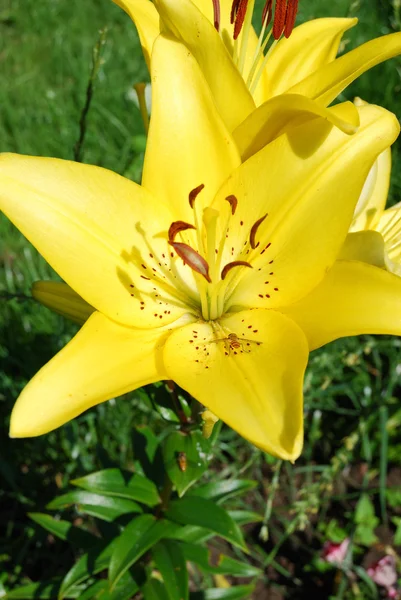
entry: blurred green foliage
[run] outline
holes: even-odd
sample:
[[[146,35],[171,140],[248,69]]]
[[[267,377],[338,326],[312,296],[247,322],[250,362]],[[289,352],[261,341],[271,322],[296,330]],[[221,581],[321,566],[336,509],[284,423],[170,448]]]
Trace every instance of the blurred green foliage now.
[[[256,481],[256,487],[245,490],[231,508],[231,515],[249,511],[249,519],[242,520],[249,551],[248,563],[262,570],[253,598],[305,598],[375,598],[375,591],[358,570],[382,551],[400,552],[401,476],[400,339],[368,336],[361,339],[340,340],[312,354],[305,384],[306,406],[306,437],[303,457],[294,465],[282,464],[252,447],[231,430],[222,427],[212,461],[202,477],[201,485],[224,485],[239,478]],[[7,435],[10,410],[21,389],[42,365],[62,347],[76,328],[35,303],[30,297],[31,282],[56,276],[8,221],[0,217],[0,389],[1,445],[0,466],[2,515],[0,525],[0,580],[7,588],[63,576],[85,547],[43,528],[45,507],[57,494],[65,493],[70,479],[83,477],[93,470],[120,467],[131,471],[141,454],[134,431],[151,431],[160,443],[177,427],[169,421],[168,406],[155,411],[154,398],[167,393],[165,388],[143,390],[98,406],[51,434],[32,440],[9,440]],[[103,29],[106,33],[82,150],[84,162],[101,165],[138,180],[143,156],[143,126],[131,92],[133,83],[148,79],[134,27],[128,17],[109,0],[3,0],[0,6],[0,150],[73,159],[91,68],[92,51]],[[371,38],[401,29],[399,1],[381,0],[300,0],[300,21],[319,16],[358,16],[360,24],[346,35],[342,49],[353,47]],[[394,59],[364,75],[339,100],[356,96],[382,105],[401,116],[401,59]],[[325,539],[340,541],[348,535],[352,540],[348,569],[321,568],[320,553]],[[390,203],[401,201],[401,176],[399,142],[395,145]],[[102,520],[92,512],[71,509],[75,525],[89,531],[94,519]],[[213,547],[236,560],[244,555],[220,540]],[[162,564],[168,560],[170,546],[158,547],[156,559]],[[151,579],[149,597],[162,598],[158,580]],[[211,571],[205,580],[209,588],[222,584]],[[193,585],[200,589],[199,571],[190,572]],[[172,476],[180,477],[176,463],[169,461]],[[108,523],[104,521],[99,530],[101,536],[107,536]],[[63,509],[57,508],[58,524]],[[47,597],[55,597],[51,587]]]

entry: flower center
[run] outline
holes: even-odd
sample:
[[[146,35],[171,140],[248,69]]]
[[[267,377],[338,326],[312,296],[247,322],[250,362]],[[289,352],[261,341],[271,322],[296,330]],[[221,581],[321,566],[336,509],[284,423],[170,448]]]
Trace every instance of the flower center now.
[[[275,48],[278,41],[283,35],[288,38],[291,34],[294,27],[298,8],[298,0],[266,0],[262,14],[262,27],[250,66],[247,66],[246,84],[252,94],[256,89],[269,57]],[[245,80],[245,68],[246,58],[252,27],[252,19],[255,6],[255,0],[233,0],[231,10],[230,21],[233,26],[233,60]],[[212,0],[213,6],[215,28],[220,33],[221,12],[220,7],[220,0]],[[266,54],[265,51],[272,36],[273,40]]]
[[[203,183],[189,193],[189,203],[193,212],[193,224],[182,221],[176,221],[171,224],[168,233],[168,242],[185,266],[192,270],[200,300],[202,317],[206,321],[218,319],[225,311],[225,307],[237,284],[244,276],[246,271],[253,268],[252,259],[255,255],[252,251],[259,247],[258,234],[258,229],[268,215],[263,216],[254,223],[245,239],[241,237],[235,242],[228,242],[230,227],[237,218],[236,213],[238,201],[234,194],[226,197],[227,204],[225,210],[217,210],[212,207],[201,208],[198,197],[204,187]],[[236,341],[231,339],[231,346]],[[244,224],[240,220],[239,227]]]

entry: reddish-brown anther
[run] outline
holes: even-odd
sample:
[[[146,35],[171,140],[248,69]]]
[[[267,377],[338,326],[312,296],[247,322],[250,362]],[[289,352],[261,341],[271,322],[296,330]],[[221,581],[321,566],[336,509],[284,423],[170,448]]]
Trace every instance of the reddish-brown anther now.
[[[240,4],[241,0],[233,0],[230,16],[230,23],[233,24],[235,20],[239,4]]]
[[[284,30],[286,22],[287,6],[287,0],[276,0],[275,6],[273,26],[273,37],[277,40],[280,38]]]
[[[197,229],[194,227],[195,226],[188,223],[181,221],[177,221],[172,223],[170,227],[168,232],[168,236],[169,242],[174,242],[176,235],[181,232],[190,229]]]
[[[231,18],[234,23],[234,30],[233,37],[236,41],[240,33],[244,22],[247,10],[248,4],[248,0],[234,0],[234,1],[231,13]]]
[[[286,19],[284,31],[284,35],[287,39],[291,34],[294,27],[297,14],[298,6],[298,0],[288,0],[287,10],[286,15]]]
[[[254,224],[251,229],[250,236],[250,244],[252,249],[256,248],[258,244],[256,242],[256,234],[258,229],[261,224],[266,218],[269,215],[265,214],[264,216],[257,220]]]
[[[264,24],[267,16],[266,26],[267,25],[271,22],[272,16],[272,10],[273,0],[267,0],[262,13],[262,24]]]
[[[220,20],[221,16],[220,9],[220,0],[212,0],[213,5],[214,21],[214,25],[215,29],[219,32],[220,28]]]
[[[221,279],[224,280],[228,273],[231,269],[239,266],[243,266],[247,267],[252,268],[252,265],[247,262],[243,261],[234,261],[230,263],[229,263],[222,269],[221,274]]]
[[[178,256],[182,259],[185,264],[201,275],[211,284],[211,279],[209,275],[209,266],[205,259],[201,255],[188,245],[184,243],[176,242],[169,242],[176,252]]]
[[[203,184],[201,184],[189,192],[189,204],[192,209],[196,198],[200,192],[204,189],[205,185]]]
[[[229,203],[231,207],[232,216],[233,214],[234,216],[238,203],[238,201],[235,195],[230,195],[225,198]]]

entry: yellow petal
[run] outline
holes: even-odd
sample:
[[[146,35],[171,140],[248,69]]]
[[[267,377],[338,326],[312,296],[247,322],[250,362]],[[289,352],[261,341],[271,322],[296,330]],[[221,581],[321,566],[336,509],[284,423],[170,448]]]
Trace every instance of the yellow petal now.
[[[317,101],[325,107],[329,104],[351,83],[363,73],[378,64],[401,53],[401,33],[394,33],[370,41],[340,57],[329,64],[323,66],[302,81],[288,89],[288,93],[302,94]]]
[[[137,28],[145,59],[150,70],[150,60],[153,44],[160,31],[159,22],[159,16],[155,7],[149,0],[113,0],[113,2],[122,8],[131,18],[134,22]]]
[[[298,94],[285,94],[271,99],[259,107],[232,133],[243,161],[247,159],[283,133],[316,117],[323,117],[347,134],[354,134],[359,124],[359,115],[355,106],[350,102],[344,104],[344,111],[340,117],[337,112],[320,106],[316,102]]]
[[[219,192],[215,205],[219,210],[231,193],[239,200],[236,212],[230,225],[223,265],[231,261],[230,251],[232,246],[241,248],[249,238],[250,229],[261,216],[268,214],[256,233],[258,247],[238,258],[252,263],[253,269],[244,269],[242,277],[233,289],[228,291],[227,307],[245,307],[274,308],[294,302],[313,289],[323,277],[336,258],[345,239],[363,183],[374,160],[398,135],[399,125],[394,115],[378,107],[366,106],[358,108],[361,124],[354,136],[348,136],[322,119],[315,119],[278,138],[249,159],[235,171]],[[340,117],[344,107],[339,105],[335,109]]]
[[[212,24],[190,0],[155,0],[155,4],[168,31],[184,43],[195,57],[213,94],[217,107],[229,130],[233,131],[248,115],[255,107],[254,101],[222,40]]]
[[[304,331],[312,350],[341,337],[363,334],[380,334],[401,335],[401,278],[374,266],[355,261],[337,261],[322,282],[313,292],[299,302],[282,310],[284,314],[295,320]]]
[[[163,199],[175,214],[175,218],[192,222],[193,214],[188,201],[189,192],[201,184],[205,186],[197,201],[205,205],[210,203],[220,185],[240,162],[238,152],[234,143],[219,116],[209,89],[194,58],[181,43],[160,35],[155,44],[152,59],[152,114],[144,166],[143,185],[158,197]]]
[[[165,367],[170,377],[242,436],[269,453],[284,459],[295,460],[301,452],[303,439],[303,422],[302,393],[303,377],[308,357],[307,346],[303,334],[291,320],[281,318],[280,314],[273,311],[253,310],[230,315],[220,320],[220,327],[211,323],[195,323],[175,331],[166,342],[164,353]],[[229,340],[215,341],[218,337],[227,338],[230,333],[235,333],[239,339],[240,348],[230,349]]]
[[[32,286],[32,296],[43,305],[53,311],[81,325],[88,319],[95,309],[85,301],[65,283],[52,281],[36,281]]]
[[[10,437],[28,437],[44,434],[60,426],[95,405],[166,377],[161,358],[162,348],[169,333],[169,329],[164,327],[156,330],[138,330],[121,326],[109,320],[99,313],[94,313],[71,341],[48,363],[41,369],[25,388],[17,400],[11,416]]]
[[[383,236],[386,248],[386,253],[385,257],[386,263],[386,268],[391,272],[401,276],[401,203],[399,203],[383,212],[380,217],[375,226],[376,230]]]
[[[86,302],[116,321],[140,327],[159,326],[174,320],[187,311],[187,306],[175,294],[174,282],[167,238],[167,231],[173,219],[170,212],[140,186],[108,170],[88,165],[55,159],[3,154],[0,158],[0,208],[37,249],[66,283],[72,287]],[[163,291],[154,291],[159,285],[162,281]]]
[[[357,23],[357,19],[335,18],[322,18],[309,21],[295,28],[289,38],[281,40],[269,58],[266,68],[267,77],[269,84],[269,97],[283,93],[322,67],[323,68],[335,59],[343,33],[352,27]]]
[[[368,263],[381,268],[386,268],[385,251],[385,246],[383,237],[378,231],[360,231],[348,234],[348,235],[340,252],[338,258],[340,260],[355,260]]]
[[[350,231],[357,231],[374,227],[379,220],[381,215],[384,210],[387,200],[390,183],[391,169],[391,148],[387,148],[384,152],[380,154],[370,171],[359,199],[358,201]]]

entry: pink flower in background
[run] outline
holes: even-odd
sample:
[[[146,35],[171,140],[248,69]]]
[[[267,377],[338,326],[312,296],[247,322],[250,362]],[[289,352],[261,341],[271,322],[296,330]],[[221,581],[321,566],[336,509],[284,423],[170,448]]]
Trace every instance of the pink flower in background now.
[[[342,564],[346,556],[350,542],[349,538],[345,538],[341,543],[337,543],[329,541],[325,542],[323,547],[322,556],[323,560],[333,564]]]
[[[386,555],[366,570],[370,578],[378,585],[386,588],[388,598],[396,599],[400,597],[399,591],[394,587],[397,580],[396,564],[394,557],[390,555]]]

